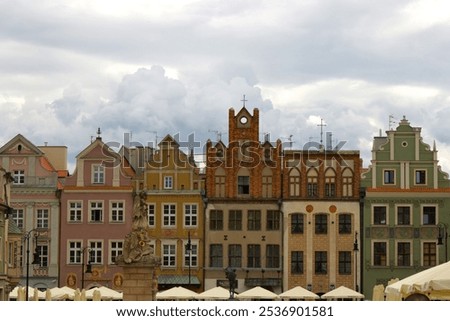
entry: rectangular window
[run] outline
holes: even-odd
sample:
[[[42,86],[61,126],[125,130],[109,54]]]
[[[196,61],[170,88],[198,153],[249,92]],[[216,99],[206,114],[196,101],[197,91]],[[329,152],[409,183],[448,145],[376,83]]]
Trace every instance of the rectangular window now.
[[[114,222],[124,222],[124,203],[122,202],[111,202],[111,221]]]
[[[230,244],[228,247],[228,253],[229,265],[233,267],[234,268],[242,267],[242,249],[240,244]]]
[[[437,254],[436,243],[434,242],[424,242],[423,245],[423,266],[427,267],[436,266],[437,264]]]
[[[339,274],[343,274],[346,275],[351,274],[352,259],[351,258],[351,251],[339,251]]]
[[[436,223],[436,207],[434,206],[424,206],[423,209],[423,225],[435,225]]]
[[[280,246],[275,244],[269,244],[267,245],[266,246],[266,268],[279,268],[280,266]]]
[[[259,244],[248,244],[247,247],[247,267],[250,268],[260,268],[261,266],[261,248]]]
[[[385,206],[374,206],[373,209],[373,224],[376,225],[386,225],[387,223],[387,207]]]
[[[387,243],[385,242],[374,242],[373,245],[373,265],[376,266],[386,266],[387,262]]]
[[[184,222],[185,226],[193,227],[197,226],[198,213],[197,208],[197,204],[185,204],[184,207]]]
[[[122,255],[123,247],[123,241],[119,240],[121,241],[110,241],[110,251],[109,258],[110,258],[109,262],[110,264],[114,264],[116,262],[116,258],[121,255]]]
[[[49,225],[49,210],[47,209],[37,209],[36,218],[36,227],[39,229],[48,229]]]
[[[317,177],[308,177],[307,189],[308,197],[317,197],[318,195],[318,186]]]
[[[24,225],[24,210],[22,209],[14,209],[12,214],[12,218],[16,224],[20,229],[23,229]]]
[[[300,176],[289,176],[289,196],[296,197],[300,196]]]
[[[350,234],[352,230],[352,222],[351,218],[352,218],[350,214],[340,214],[339,217],[339,234]]]
[[[240,210],[230,210],[229,212],[229,216],[228,229],[231,230],[242,230],[242,211]]]
[[[176,245],[174,244],[163,244],[163,251],[162,266],[165,267],[175,267],[176,265]]]
[[[336,190],[335,177],[326,177],[325,180],[325,196],[328,197],[332,197],[336,196]]]
[[[416,170],[415,173],[415,184],[417,185],[421,185],[426,184],[426,171],[424,170]]]
[[[384,184],[395,184],[395,171],[393,170],[384,170]]]
[[[316,251],[315,254],[315,274],[327,274],[327,252],[325,251]]]
[[[103,184],[104,182],[104,167],[101,165],[93,165],[93,173],[92,182],[95,184]]]
[[[343,197],[352,197],[353,195],[353,178],[351,177],[342,177],[343,193]]]
[[[38,254],[39,254],[39,262],[40,262],[39,266],[42,267],[48,267],[49,259],[48,254],[49,256],[48,249],[48,245],[37,245],[36,249]]]
[[[250,177],[248,176],[238,176],[238,194],[241,195],[249,195],[250,183]]]
[[[150,227],[154,227],[155,225],[156,214],[155,211],[155,204],[149,204],[147,205],[148,209],[148,215],[147,213],[148,219],[148,224]]]
[[[316,214],[315,217],[315,234],[327,234],[327,215],[325,214]]]
[[[189,252],[187,240],[185,244],[184,262],[184,266],[187,267],[197,267],[198,263],[198,244],[191,242],[190,248]]]
[[[13,184],[17,185],[21,185],[25,184],[25,174],[24,170],[16,170],[13,172],[13,176],[14,182]]]
[[[263,176],[262,179],[262,196],[264,197],[271,198],[272,196],[272,176]]]
[[[103,262],[103,243],[100,241],[91,241],[90,240],[89,245],[90,250],[88,252],[88,261],[92,264],[102,264]]]
[[[256,230],[261,230],[261,211],[259,210],[248,210],[248,214],[247,229],[255,231]]]
[[[410,266],[411,264],[411,244],[408,242],[398,242],[397,245],[397,265],[400,266]]]
[[[280,229],[280,212],[277,210],[267,210],[267,215],[266,230],[271,231],[275,231]]]
[[[69,241],[68,252],[68,263],[71,264],[81,264],[81,255],[82,245],[81,241]]]
[[[78,201],[73,201],[75,202],[69,202],[69,222],[81,222],[82,220],[82,202]]]
[[[303,267],[304,263],[303,256],[303,251],[291,251],[291,273],[294,274],[303,274]]]
[[[223,211],[221,210],[211,210],[210,213],[210,230],[223,230]]]
[[[303,234],[304,230],[304,214],[292,214],[291,217],[291,233],[294,234]]]
[[[101,202],[92,201],[94,202],[90,202],[90,221],[93,222],[102,222],[103,220],[103,203]]]
[[[210,247],[210,267],[222,268],[223,266],[223,245],[221,244],[211,244]]]
[[[176,224],[176,205],[174,204],[164,204],[163,207],[163,226],[168,227],[174,227]]]
[[[225,176],[215,176],[215,197],[225,197],[225,180],[226,182]]]
[[[173,189],[173,177],[171,176],[164,176],[164,189]]]
[[[410,225],[411,223],[411,215],[410,210],[412,209],[408,206],[398,206],[397,209],[397,224],[400,225]]]

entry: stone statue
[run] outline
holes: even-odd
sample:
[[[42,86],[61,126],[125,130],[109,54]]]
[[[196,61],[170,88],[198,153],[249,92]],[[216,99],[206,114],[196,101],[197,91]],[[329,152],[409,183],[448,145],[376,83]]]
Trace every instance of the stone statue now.
[[[122,255],[118,257],[119,262],[121,259],[125,263],[148,261],[153,254],[153,250],[149,243],[150,239],[147,233],[148,222],[147,219],[147,205],[145,199],[146,196],[145,192],[141,192],[134,197],[134,201],[132,223],[132,231],[125,236],[124,245]]]

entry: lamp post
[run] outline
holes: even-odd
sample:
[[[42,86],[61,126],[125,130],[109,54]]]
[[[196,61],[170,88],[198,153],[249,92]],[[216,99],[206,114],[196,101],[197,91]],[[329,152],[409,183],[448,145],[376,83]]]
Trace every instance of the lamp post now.
[[[33,229],[27,232],[26,232],[24,236],[24,240],[26,240],[26,299],[24,300],[28,301],[29,299],[29,265],[30,244],[30,239],[32,236],[32,234],[35,234],[35,240],[36,246],[35,250],[33,254],[33,260],[32,264],[40,264],[40,259],[39,254],[37,250],[37,239],[39,235],[37,229]]]
[[[189,257],[188,258],[188,278],[189,276],[188,283],[189,287],[191,284],[191,259],[192,245],[190,236],[190,232],[188,232],[188,241],[186,245],[185,246],[185,251],[188,252]]]
[[[89,252],[92,250],[90,248],[86,246],[87,247],[84,247],[80,250],[81,254],[82,261],[81,280],[81,289],[84,289],[84,279],[85,273],[92,273],[92,269],[91,265]],[[88,253],[88,260],[85,271],[85,254],[86,250]]]
[[[448,262],[448,225],[444,223],[439,223],[438,226],[439,229],[438,240],[437,244],[440,245],[445,245],[445,262]],[[444,240],[445,238],[445,242],[444,244]]]
[[[358,277],[358,271],[357,266],[358,268],[357,259],[357,254],[359,250],[358,241],[358,232],[355,231],[355,239],[353,245],[354,257],[354,261],[355,269],[354,267],[355,281],[355,289],[357,292],[359,291],[358,282],[357,283]]]

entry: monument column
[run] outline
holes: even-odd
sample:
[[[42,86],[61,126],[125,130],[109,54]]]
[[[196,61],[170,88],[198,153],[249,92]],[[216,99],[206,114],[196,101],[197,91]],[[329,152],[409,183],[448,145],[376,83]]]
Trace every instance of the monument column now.
[[[155,300],[157,289],[157,278],[155,268],[160,267],[160,258],[154,256],[153,250],[150,246],[150,239],[147,232],[148,223],[147,218],[147,205],[145,201],[145,191],[135,196],[133,214],[132,231],[125,236],[123,254],[117,258],[116,263],[123,268],[123,301],[150,301]]]

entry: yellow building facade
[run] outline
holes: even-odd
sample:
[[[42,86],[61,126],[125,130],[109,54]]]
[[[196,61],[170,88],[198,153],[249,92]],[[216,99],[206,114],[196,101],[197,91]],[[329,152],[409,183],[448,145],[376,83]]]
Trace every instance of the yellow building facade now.
[[[203,252],[204,244],[203,207],[202,192],[204,184],[199,169],[196,165],[192,154],[188,155],[181,150],[179,145],[169,134],[160,142],[158,150],[154,151],[146,165],[143,185],[147,196],[149,232],[149,236],[153,241],[154,255],[161,258],[161,266],[157,269],[158,289],[162,290],[176,286],[182,286],[200,292],[203,288]]]

